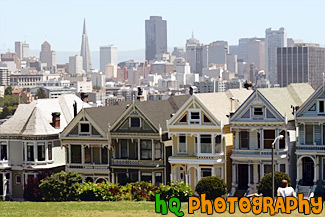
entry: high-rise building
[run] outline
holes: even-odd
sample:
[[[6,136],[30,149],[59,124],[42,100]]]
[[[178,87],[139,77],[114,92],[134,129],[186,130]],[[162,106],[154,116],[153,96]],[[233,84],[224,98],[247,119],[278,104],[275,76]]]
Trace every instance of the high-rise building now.
[[[117,68],[118,61],[117,54],[118,56],[117,47],[113,45],[108,45],[110,46],[101,46],[100,49],[100,71],[105,72],[107,63],[108,64],[112,64],[116,66]]]
[[[30,56],[29,53],[29,44],[28,44],[24,42],[18,41],[16,42],[15,43],[15,52],[17,55],[18,59],[23,60],[24,58],[28,58]]]
[[[80,56],[82,56],[83,60],[83,69],[86,73],[92,68],[91,61],[90,53],[89,49],[88,36],[86,30],[86,25],[85,20],[84,18],[83,32],[82,36],[81,51]]]
[[[47,65],[47,69],[54,73],[56,72],[56,52],[51,50],[51,46],[49,42],[45,41],[41,46],[40,59],[42,63],[46,63]]]
[[[253,38],[251,40],[247,42],[247,63],[250,64],[254,64],[257,68],[259,70],[265,70],[265,44],[264,40],[261,40]]]
[[[191,72],[194,73],[198,73],[201,77],[203,68],[207,68],[208,66],[208,45],[204,45],[199,42],[199,40],[195,39],[193,33],[191,38],[187,40],[186,45],[186,61],[190,64]]]
[[[295,44],[294,47],[289,47],[277,48],[277,76],[278,82],[282,88],[292,83],[303,83],[308,82],[315,90],[323,83],[325,78],[323,73],[325,72],[325,48],[319,47],[319,44],[313,44],[304,43],[300,44]]]
[[[280,30],[272,30],[271,28],[267,28],[265,34],[266,32],[265,39],[265,52],[266,70],[266,74],[271,84],[276,84],[278,83],[277,78],[277,48],[280,47],[287,47],[287,34],[285,29],[283,28],[278,29]]]
[[[161,16],[150,16],[150,20],[146,20],[145,23],[145,36],[146,46],[145,50],[146,56],[146,60],[150,61],[155,59],[155,55],[165,53],[167,52],[167,21],[163,20]]]
[[[228,48],[228,43],[225,41],[215,41],[209,45],[208,56],[208,64],[223,64],[223,65],[227,64]]]
[[[238,58],[236,54],[228,54],[227,61],[227,67],[228,71],[233,72],[236,74],[238,73],[238,65],[237,58]]]
[[[69,59],[69,73],[72,74],[79,74],[83,73],[83,58],[81,56],[77,55],[73,56],[70,56]]]

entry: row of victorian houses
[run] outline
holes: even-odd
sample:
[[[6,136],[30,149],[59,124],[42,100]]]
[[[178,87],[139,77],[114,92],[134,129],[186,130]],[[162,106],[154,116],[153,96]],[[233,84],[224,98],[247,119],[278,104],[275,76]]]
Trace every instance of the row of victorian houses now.
[[[36,177],[38,173],[45,170],[56,171],[63,170],[80,172],[86,181],[98,183],[105,181],[122,184],[138,181],[149,181],[156,185],[173,181],[184,181],[194,188],[201,178],[207,176],[219,176],[227,182],[229,194],[239,196],[257,191],[257,186],[264,175],[272,171],[271,152],[272,144],[277,136],[283,135],[284,139],[275,142],[275,170],[288,173],[297,191],[309,194],[315,191],[317,186],[322,187],[325,180],[325,96],[324,85],[315,90],[308,84],[291,84],[284,88],[259,89],[255,90],[234,89],[219,93],[211,93],[177,96],[172,96],[167,100],[122,102],[113,106],[92,108],[74,95],[64,95],[56,99],[40,99],[28,105],[20,105],[12,118],[0,126],[0,196],[18,200],[23,198],[23,189],[29,181]]]

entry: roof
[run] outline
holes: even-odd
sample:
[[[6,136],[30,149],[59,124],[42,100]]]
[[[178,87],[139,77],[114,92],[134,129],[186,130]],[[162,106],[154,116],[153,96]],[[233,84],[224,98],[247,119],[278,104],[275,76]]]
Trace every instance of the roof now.
[[[172,96],[167,100],[143,101],[142,102],[138,101],[132,102],[133,101],[125,102],[118,102],[118,105],[115,105],[106,107],[86,108],[85,110],[89,115],[104,132],[107,132],[108,124],[111,126],[116,122],[125,111],[127,109],[127,105],[132,106],[133,102],[135,106],[137,106],[142,113],[148,118],[158,130],[160,125],[163,131],[167,131],[166,120],[169,120],[172,114],[176,113],[179,108],[186,102],[190,95],[182,95],[180,96]]]
[[[229,90],[225,91],[227,92],[209,93],[205,93],[197,94],[195,95],[198,100],[206,107],[217,120],[222,121],[223,124],[229,124],[229,119],[228,117],[231,112],[239,107],[253,91],[252,90],[242,89],[233,89]],[[231,103],[234,103],[233,108],[231,108]],[[233,100],[230,98],[234,98]]]
[[[74,102],[76,102],[78,111],[82,109],[82,107],[89,107],[89,105],[83,102],[82,102],[80,98],[73,94],[64,94],[55,99],[39,99],[29,104],[20,104],[17,109],[13,117],[0,126],[0,135],[22,135],[26,136],[39,135],[52,135],[60,133],[74,117],[73,106]],[[56,129],[51,125],[52,121],[52,112],[60,112],[60,128]]]
[[[294,119],[291,106],[300,106],[314,93],[314,89],[307,83],[292,83],[286,87],[278,88],[262,88],[257,90],[280,112],[282,116],[286,116],[289,120]]]

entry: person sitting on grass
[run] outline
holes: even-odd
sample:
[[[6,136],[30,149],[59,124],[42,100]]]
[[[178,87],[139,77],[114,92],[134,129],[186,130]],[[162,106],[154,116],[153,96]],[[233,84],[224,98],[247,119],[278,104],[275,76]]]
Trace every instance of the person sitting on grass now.
[[[296,197],[296,195],[294,189],[292,187],[288,187],[288,181],[286,180],[282,180],[281,183],[281,187],[278,188],[277,192],[277,196],[279,197],[283,197],[285,201],[286,196],[287,197]]]

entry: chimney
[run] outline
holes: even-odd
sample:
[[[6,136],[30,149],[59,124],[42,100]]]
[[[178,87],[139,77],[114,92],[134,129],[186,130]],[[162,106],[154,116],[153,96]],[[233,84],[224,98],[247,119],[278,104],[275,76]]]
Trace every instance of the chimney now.
[[[77,105],[76,101],[74,101],[73,108],[74,113],[74,117],[78,116],[77,115]]]
[[[59,129],[60,127],[60,112],[53,112],[52,115],[52,125],[55,129]]]
[[[230,98],[231,104],[231,106],[230,111],[231,109],[230,114],[231,114],[235,112],[235,98],[233,97]]]

